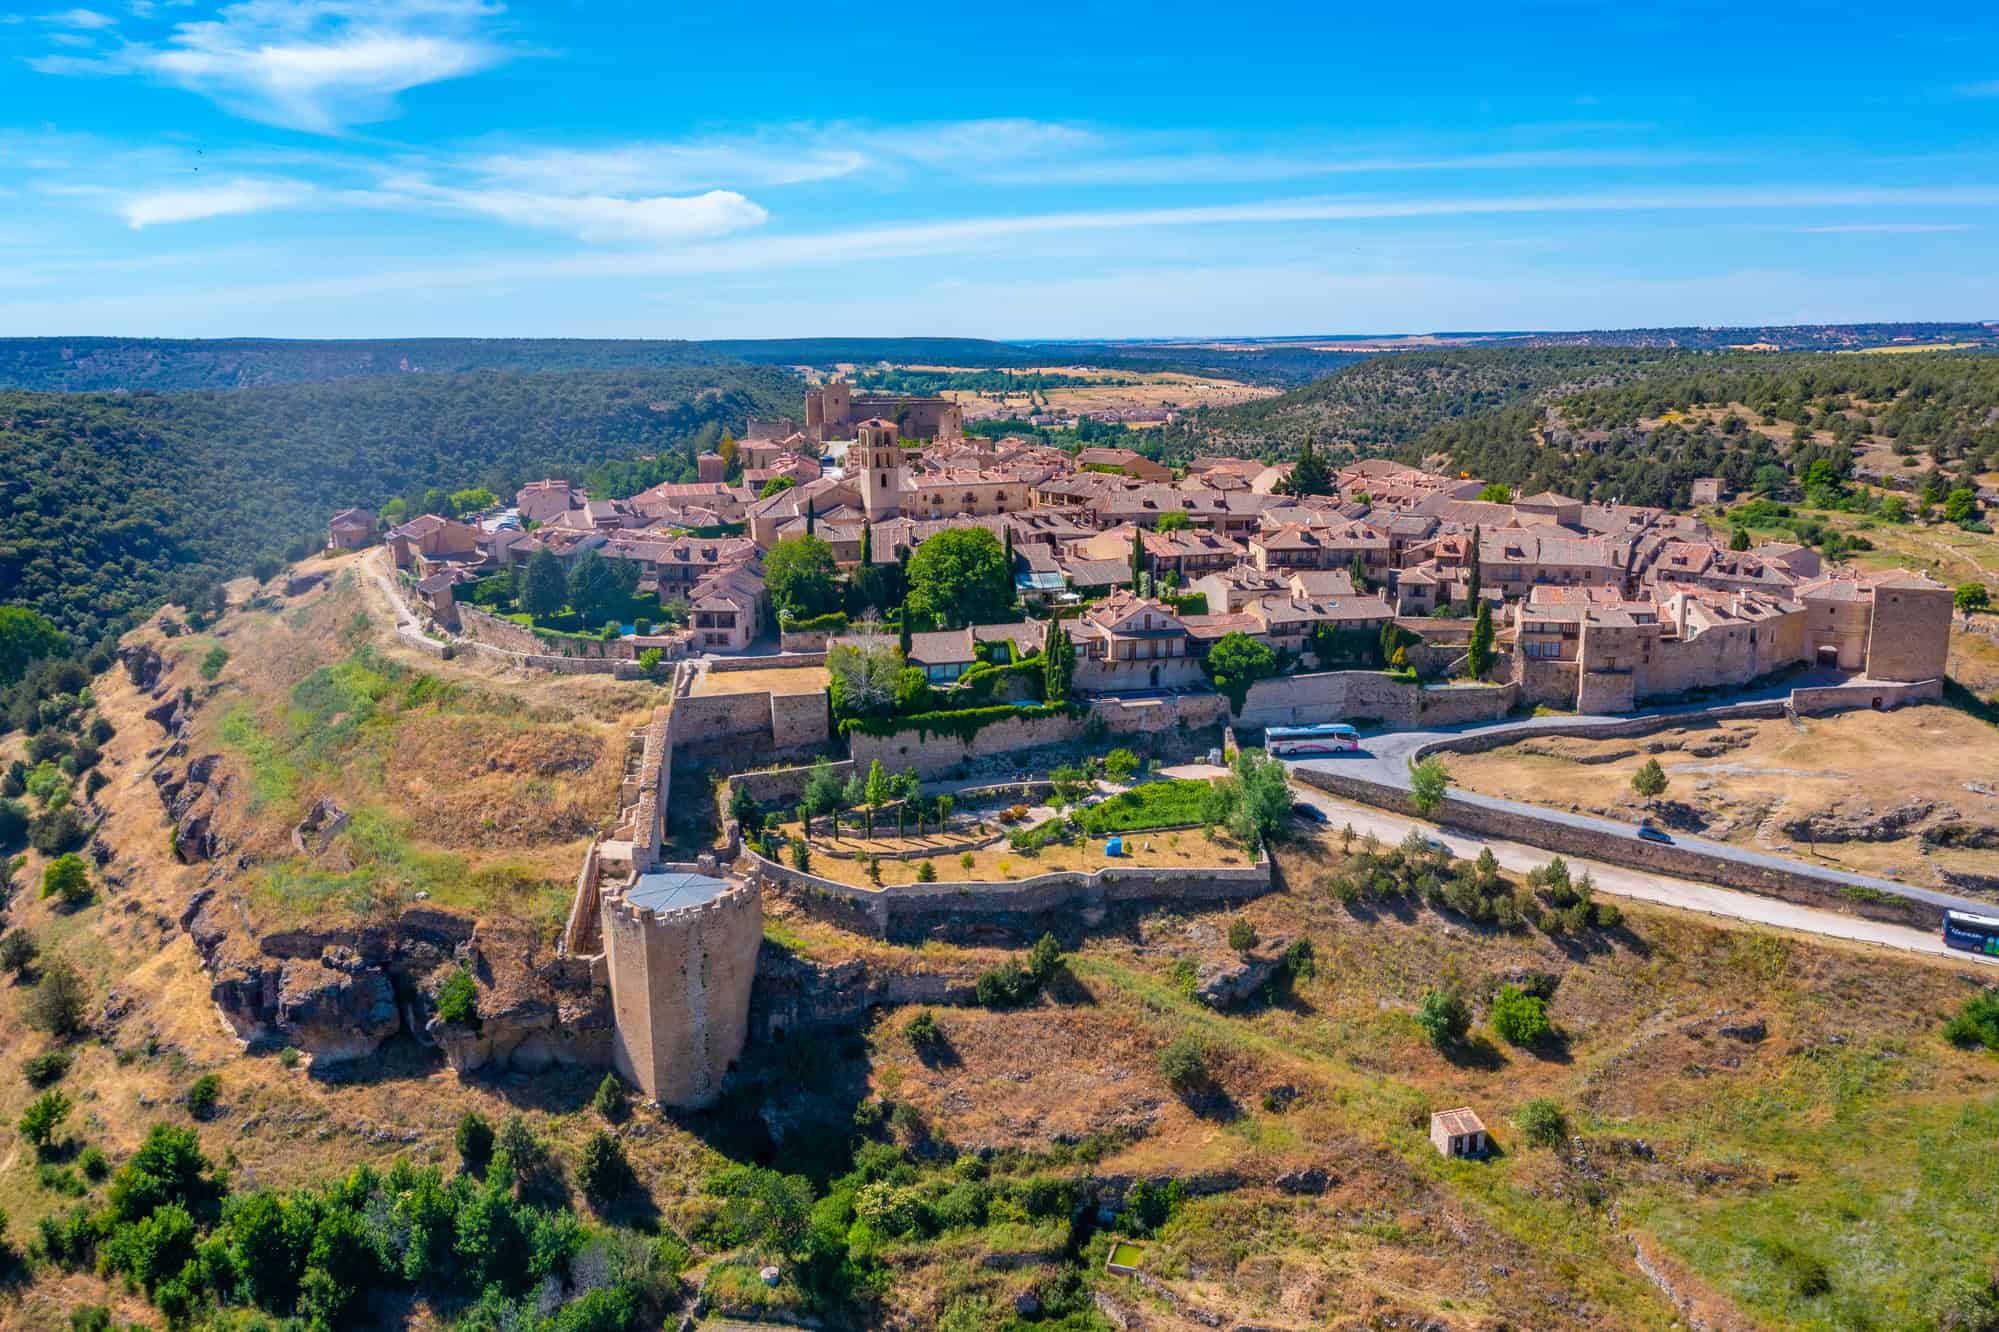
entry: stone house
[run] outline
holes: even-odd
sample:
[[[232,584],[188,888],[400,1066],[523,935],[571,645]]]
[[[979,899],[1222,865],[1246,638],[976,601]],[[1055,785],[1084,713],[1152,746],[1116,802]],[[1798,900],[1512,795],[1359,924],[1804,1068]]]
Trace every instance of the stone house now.
[[[397,569],[415,569],[420,576],[427,576],[432,565],[444,563],[472,563],[482,559],[479,528],[433,514],[425,514],[390,529],[386,540]]]
[[[1078,649],[1074,689],[1086,694],[1187,687],[1204,679],[1184,621],[1160,601],[1120,589],[1064,625]]]
[[[1440,1155],[1449,1158],[1482,1158],[1490,1148],[1489,1135],[1480,1117],[1469,1106],[1432,1113],[1430,1124],[1430,1139]]]
[[[373,543],[377,529],[377,519],[373,511],[357,508],[348,508],[335,513],[330,520],[328,548],[332,550],[354,550],[363,548]]]
[[[1129,449],[1106,447],[1085,447],[1078,452],[1074,460],[1076,467],[1084,469],[1114,469],[1132,478],[1144,481],[1165,481],[1171,479],[1172,469]]]
[[[516,494],[515,503],[522,520],[543,524],[550,522],[583,502],[588,497],[565,480],[546,479],[525,484]]]

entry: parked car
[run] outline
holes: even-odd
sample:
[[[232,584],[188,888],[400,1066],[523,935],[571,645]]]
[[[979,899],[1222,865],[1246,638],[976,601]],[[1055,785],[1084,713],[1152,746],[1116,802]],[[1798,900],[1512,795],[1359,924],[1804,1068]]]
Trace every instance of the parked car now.
[[[1639,825],[1636,831],[1636,836],[1641,839],[1664,844],[1672,844],[1673,840],[1667,833],[1647,823]]]
[[[1329,816],[1321,809],[1308,801],[1294,801],[1291,807],[1294,814],[1310,822],[1321,824],[1329,824]]]

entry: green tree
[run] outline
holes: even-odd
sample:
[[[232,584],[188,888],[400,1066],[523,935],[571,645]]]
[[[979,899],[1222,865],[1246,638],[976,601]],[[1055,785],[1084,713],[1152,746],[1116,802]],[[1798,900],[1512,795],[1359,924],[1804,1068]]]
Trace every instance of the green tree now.
[[[219,1077],[211,1072],[200,1076],[189,1088],[185,1096],[185,1102],[190,1113],[195,1119],[205,1119],[212,1113],[218,1101],[221,1085]]]
[[[24,1015],[29,1024],[60,1039],[67,1039],[81,1034],[87,1027],[88,992],[82,979],[66,959],[57,957],[43,966],[41,976],[27,1003]]]
[[[1066,701],[1069,697],[1075,668],[1076,654],[1074,643],[1063,628],[1059,618],[1051,614],[1046,627],[1042,652],[1044,693],[1045,701],[1052,704]]]
[[[586,1141],[577,1170],[577,1183],[587,1197],[599,1205],[616,1200],[628,1194],[636,1183],[633,1171],[618,1139],[599,1129]]]
[[[1228,928],[1227,939],[1230,948],[1238,953],[1245,952],[1255,947],[1258,941],[1257,931],[1248,920],[1238,917],[1231,921]]]
[[[947,628],[998,621],[1006,616],[1014,603],[1014,584],[1000,541],[984,527],[959,527],[937,533],[921,543],[909,559],[906,610],[913,610],[929,624]]]
[[[1213,1083],[1213,1054],[1207,1042],[1197,1034],[1189,1032],[1176,1037],[1160,1049],[1156,1057],[1157,1068],[1161,1075],[1176,1092],[1186,1094],[1200,1091]]]
[[[920,1051],[925,1051],[936,1047],[942,1043],[943,1033],[932,1010],[926,1008],[919,1010],[906,1021],[903,1027],[903,1035],[912,1047]]]
[[[1513,497],[1512,489],[1503,483],[1492,482],[1482,488],[1476,497],[1478,501],[1501,504],[1511,504]]]
[[[491,1159],[494,1146],[494,1133],[488,1121],[475,1111],[467,1111],[458,1123],[454,1135],[454,1146],[465,1168],[474,1173],[483,1173]]]
[[[1546,1097],[1536,1097],[1526,1101],[1514,1115],[1514,1122],[1528,1142],[1533,1145],[1553,1148],[1560,1144],[1567,1131],[1566,1118],[1558,1102]]]
[[[477,984],[467,967],[459,966],[447,976],[438,989],[436,997],[437,1016],[442,1023],[475,1027],[479,1025]]]
[[[1526,993],[1516,986],[1510,984],[1502,986],[1492,1003],[1491,1020],[1494,1031],[1509,1043],[1518,1046],[1532,1045],[1546,1038],[1553,1029],[1546,1013],[1546,1001],[1536,995]]]
[[[17,928],[0,937],[0,969],[21,976],[39,955],[40,949],[33,935],[24,928]]]
[[[529,559],[522,574],[518,600],[521,610],[538,619],[555,616],[561,612],[568,595],[568,585],[560,561],[547,548],[541,548]]]
[[[766,499],[794,487],[796,483],[796,478],[788,476],[775,476],[765,481],[759,493],[759,498]]]
[[[1441,808],[1450,786],[1451,778],[1441,759],[1434,755],[1409,764],[1411,799],[1420,815],[1428,818]]]
[[[1230,775],[1213,782],[1203,803],[1202,820],[1205,824],[1223,824],[1244,847],[1253,850],[1275,838],[1283,829],[1290,812],[1290,794],[1284,762],[1252,749],[1239,750]]]
[[[1462,1040],[1470,1026],[1469,1010],[1455,988],[1447,987],[1426,993],[1418,1008],[1415,1020],[1436,1049],[1445,1050]]]
[[[1104,774],[1113,782],[1124,783],[1129,781],[1138,770],[1139,762],[1137,757],[1130,749],[1121,747],[1112,750],[1104,757]]]
[[[1132,590],[1142,594],[1142,583],[1146,569],[1146,559],[1141,530],[1134,526],[1129,562]]]
[[[54,1144],[56,1135],[72,1109],[71,1100],[60,1090],[50,1089],[29,1103],[16,1125],[22,1138],[39,1153],[44,1153]]]
[[[19,606],[0,606],[0,688],[11,686],[26,675],[30,664],[39,659],[66,656],[70,649],[70,639],[53,622],[35,611]]]
[[[1474,524],[1469,539],[1466,576],[1467,598],[1474,605],[1482,605],[1482,573],[1481,534],[1480,525]]]
[[[839,608],[838,567],[831,545],[815,535],[807,534],[781,539],[772,546],[765,559],[765,582],[772,605],[791,619],[809,619]]]
[[[75,853],[65,853],[49,863],[45,868],[41,892],[43,899],[59,896],[66,906],[77,906],[87,899],[91,892],[87,862]]]
[[[1732,529],[1728,544],[1728,550],[1735,552],[1746,552],[1752,548],[1752,539],[1749,531],[1745,528],[1738,526]]]
[[[1954,607],[1963,613],[1990,610],[1991,600],[1989,589],[1982,583],[1972,582],[1959,585],[1954,592]]]
[[[1154,530],[1161,533],[1188,530],[1192,525],[1190,516],[1185,509],[1165,511],[1159,515],[1154,525]]]
[[[1670,781],[1655,756],[1646,760],[1633,774],[1630,780],[1632,789],[1649,804],[1667,789]]]
[[[867,835],[871,840],[873,836],[873,818],[878,809],[890,800],[890,787],[888,774],[878,758],[871,762],[867,775],[864,790]]]
[[[499,503],[498,497],[489,488],[472,488],[452,492],[448,498],[453,517],[480,512],[496,507]]]
[[[1278,488],[1281,493],[1293,496],[1324,496],[1334,492],[1334,479],[1326,463],[1316,450],[1309,437],[1302,446],[1299,456]]]
[[[1943,503],[1943,517],[1948,521],[1961,524],[1975,519],[1978,510],[1976,492],[1967,487],[1959,487],[1948,492]]]
[[[1234,630],[1216,641],[1203,663],[1217,690],[1228,698],[1234,711],[1241,713],[1250,688],[1255,682],[1276,675],[1277,656],[1268,645],[1246,633]]]
[[[623,582],[627,573],[637,574],[637,562],[626,560],[606,560],[594,550],[587,551],[575,560],[568,577],[566,591],[569,606],[591,624],[621,614],[626,607],[630,590]]]
[[[1476,604],[1476,616],[1469,642],[1467,664],[1470,675],[1475,679],[1482,679],[1491,662],[1494,633],[1490,603],[1480,599]]]

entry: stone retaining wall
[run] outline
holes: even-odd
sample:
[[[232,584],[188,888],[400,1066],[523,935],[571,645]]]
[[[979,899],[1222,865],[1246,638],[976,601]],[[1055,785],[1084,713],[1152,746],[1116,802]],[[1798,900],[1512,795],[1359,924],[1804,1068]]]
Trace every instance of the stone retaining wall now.
[[[1681,845],[1649,842],[1621,832],[1579,826],[1522,812],[1495,808],[1447,796],[1441,808],[1427,818],[1449,829],[1536,846],[1550,851],[1752,892],[1813,907],[1929,930],[1937,927],[1938,909],[1914,900],[1885,894],[1879,899],[1844,894],[1838,886],[1805,872],[1739,862]],[[1407,791],[1343,773],[1294,767],[1292,778],[1340,797],[1422,819]]]
[[[835,899],[855,909],[882,939],[905,934],[929,917],[943,915],[956,919],[1027,916],[1058,909],[1066,911],[1101,909],[1119,903],[1141,901],[1236,902],[1264,895],[1272,885],[1271,868],[1267,853],[1253,866],[1180,869],[1110,866],[1094,871],[1060,871],[1006,883],[983,882],[914,884],[882,889],[862,888],[792,869],[747,851],[743,855],[764,881],[820,898]]]
[[[1376,671],[1333,671],[1295,675],[1260,681],[1251,686],[1235,725],[1247,728],[1311,724],[1356,717],[1376,718],[1393,727],[1448,725],[1471,721],[1497,720],[1511,712],[1520,695],[1515,685],[1429,688]]]

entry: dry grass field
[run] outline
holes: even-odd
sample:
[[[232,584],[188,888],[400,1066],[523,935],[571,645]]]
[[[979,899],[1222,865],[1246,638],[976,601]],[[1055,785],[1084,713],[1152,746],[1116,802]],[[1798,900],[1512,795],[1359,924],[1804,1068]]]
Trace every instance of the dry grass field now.
[[[768,692],[780,695],[823,693],[829,681],[824,666],[800,666],[748,671],[703,671],[697,677],[690,691],[693,696],[702,696]]]
[[[1243,867],[1251,861],[1222,831],[1209,838],[1199,829],[1123,834],[1124,855],[1114,858],[1105,854],[1103,837],[1085,838],[1071,845],[1053,844],[1032,852],[1016,851],[1005,842],[967,850],[967,840],[956,828],[949,836],[897,837],[878,820],[875,838],[870,839],[844,822],[839,839],[826,838],[823,819],[815,823],[811,872],[843,883],[872,887],[866,857],[898,850],[925,851],[939,881],[1005,882],[1060,871],[1131,867]],[[881,885],[915,884],[922,860],[880,859]],[[787,841],[799,831],[795,819],[779,827],[780,840]],[[823,849],[829,845],[845,855],[826,854]],[[961,857],[972,856],[969,869]]]
[[[1670,730],[1634,739],[1551,738],[1530,740],[1482,753],[1447,757],[1454,780],[1476,792],[1633,819],[1649,813],[1667,826],[1820,863],[1940,886],[1931,866],[1999,877],[1999,729],[1953,708],[1928,705],[1885,713],[1855,712],[1805,719],[1798,726],[1782,720],[1736,721]],[[1988,849],[1948,850],[1929,845],[1921,832],[1945,825],[1991,830]],[[1629,785],[1634,771],[1650,757],[1658,759],[1671,784],[1652,811]]]

